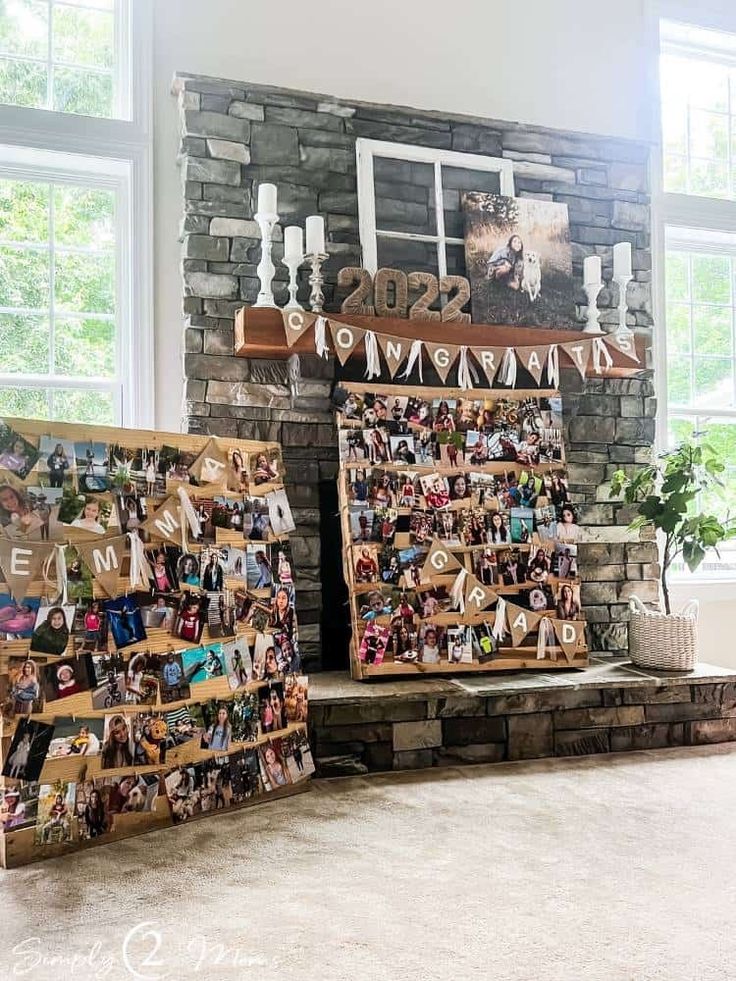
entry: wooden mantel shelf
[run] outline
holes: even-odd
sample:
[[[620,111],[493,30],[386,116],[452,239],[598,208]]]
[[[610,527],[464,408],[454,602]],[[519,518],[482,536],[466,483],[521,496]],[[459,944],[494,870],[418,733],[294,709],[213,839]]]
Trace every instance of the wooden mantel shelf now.
[[[517,347],[568,343],[577,339],[586,339],[590,336],[576,330],[549,329],[514,326],[480,325],[328,313],[329,320],[344,322],[358,327],[414,340],[417,336],[431,342],[460,345],[469,343],[474,347]],[[293,353],[304,354],[315,353],[313,331],[307,330],[291,348],[287,348],[281,310],[274,308],[243,307],[235,313],[234,352],[237,357],[284,359]],[[636,335],[636,349],[641,363],[636,364],[613,348],[609,348],[614,365],[604,372],[609,377],[630,376],[643,370],[647,364],[645,338]],[[355,349],[360,352],[364,349],[362,344]]]

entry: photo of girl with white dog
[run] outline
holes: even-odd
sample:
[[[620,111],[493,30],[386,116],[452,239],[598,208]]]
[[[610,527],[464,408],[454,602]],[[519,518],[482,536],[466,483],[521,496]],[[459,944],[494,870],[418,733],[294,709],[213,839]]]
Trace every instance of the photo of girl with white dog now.
[[[567,205],[481,192],[468,192],[461,195],[465,219],[465,248],[467,273],[471,285],[472,321],[479,324],[517,324],[526,326],[573,327],[575,315],[571,244]]]

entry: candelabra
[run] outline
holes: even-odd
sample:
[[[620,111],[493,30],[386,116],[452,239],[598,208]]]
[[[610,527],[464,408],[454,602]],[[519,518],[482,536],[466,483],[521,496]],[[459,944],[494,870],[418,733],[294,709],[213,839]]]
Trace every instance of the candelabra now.
[[[584,284],[584,289],[588,300],[587,313],[587,320],[584,332],[592,334],[602,334],[603,332],[599,322],[600,314],[597,304],[597,299],[602,287],[602,282]]]
[[[630,274],[625,274],[619,273],[618,275],[614,274],[614,280],[618,286],[619,294],[619,302],[618,306],[619,318],[619,323],[615,333],[620,337],[630,337],[634,333],[628,326],[626,321],[627,315],[627,305],[626,296],[628,284],[634,277]]]
[[[311,287],[310,304],[310,309],[316,313],[322,313],[325,297],[322,289],[324,281],[321,268],[323,263],[329,256],[323,253],[311,253],[305,256],[311,267],[311,273],[309,277],[309,282]]]
[[[272,259],[273,230],[278,220],[278,214],[274,212],[258,212],[254,216],[260,228],[262,243],[261,258],[257,268],[257,273],[260,283],[260,289],[254,307],[276,307],[272,288],[272,283],[275,272],[275,268]]]
[[[289,274],[289,284],[288,288],[289,296],[289,300],[283,309],[288,310],[303,310],[304,308],[297,300],[298,283],[297,282],[297,271],[304,261],[304,255],[301,254],[297,255],[292,254],[285,255],[281,262],[288,268]]]

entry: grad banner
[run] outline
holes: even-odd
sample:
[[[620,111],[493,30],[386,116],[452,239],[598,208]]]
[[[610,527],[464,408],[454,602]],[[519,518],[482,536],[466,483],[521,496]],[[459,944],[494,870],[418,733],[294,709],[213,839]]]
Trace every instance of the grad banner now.
[[[227,468],[228,464],[226,452],[221,448],[216,439],[212,438],[189,468],[190,473],[202,484],[218,484],[224,488],[227,480]]]
[[[54,549],[54,545],[46,543],[39,543],[12,541],[5,539],[0,539],[0,567],[10,592],[15,600],[20,604],[25,597],[28,587],[45,561]]]
[[[286,337],[287,347],[292,347],[307,330],[312,327],[317,319],[317,314],[312,313],[305,311],[289,311],[283,310],[282,315]]]
[[[573,661],[583,635],[585,627],[585,621],[580,621],[553,620],[553,625],[558,641],[569,664]]]
[[[469,574],[467,578],[465,590],[465,604],[466,612],[471,613],[478,613],[485,609],[497,599],[497,594],[490,588],[482,583],[474,575]]]
[[[331,334],[335,353],[340,363],[343,367],[363,338],[365,333],[363,329],[351,325],[332,320],[328,320],[329,327]]]
[[[423,343],[428,355],[430,361],[444,383],[446,382],[448,374],[459,354],[460,350],[459,346],[450,344],[441,344],[425,341]]]
[[[141,528],[152,536],[164,539],[177,544],[181,541],[181,532],[182,522],[180,501],[174,497],[170,497],[149,517],[142,523]]]
[[[393,379],[400,366],[407,358],[411,347],[412,341],[398,336],[377,334],[378,342],[389,369],[391,378]]]
[[[78,553],[107,594],[113,598],[119,596],[118,580],[122,572],[122,564],[128,548],[128,539],[126,535],[102,539],[97,542],[84,542],[76,543],[75,547]]]
[[[586,373],[590,359],[593,345],[592,339],[588,339],[558,345],[567,355],[579,372],[584,381],[586,377]]]
[[[541,615],[512,603],[508,601],[506,603],[506,613],[508,625],[511,633],[513,646],[518,648],[531,630],[535,628],[541,619]]]
[[[532,375],[537,385],[541,384],[541,378],[547,363],[549,352],[549,345],[543,345],[535,347],[521,347],[516,349],[517,357],[523,368]]]
[[[420,580],[423,583],[431,582],[436,576],[450,573],[462,568],[461,563],[440,540],[436,538],[432,540],[430,549],[421,571]]]

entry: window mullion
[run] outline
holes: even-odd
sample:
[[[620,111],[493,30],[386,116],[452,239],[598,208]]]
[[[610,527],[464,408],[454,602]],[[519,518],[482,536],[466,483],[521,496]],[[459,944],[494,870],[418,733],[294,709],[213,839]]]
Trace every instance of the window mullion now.
[[[53,94],[54,75],[53,68],[53,23],[54,7],[53,0],[49,0],[48,7],[47,51],[47,87],[46,108],[52,111],[54,107]]]
[[[56,311],[55,298],[56,265],[55,242],[55,184],[49,183],[49,287],[50,291],[49,298],[49,360],[48,371],[50,375],[55,374],[55,315]]]

